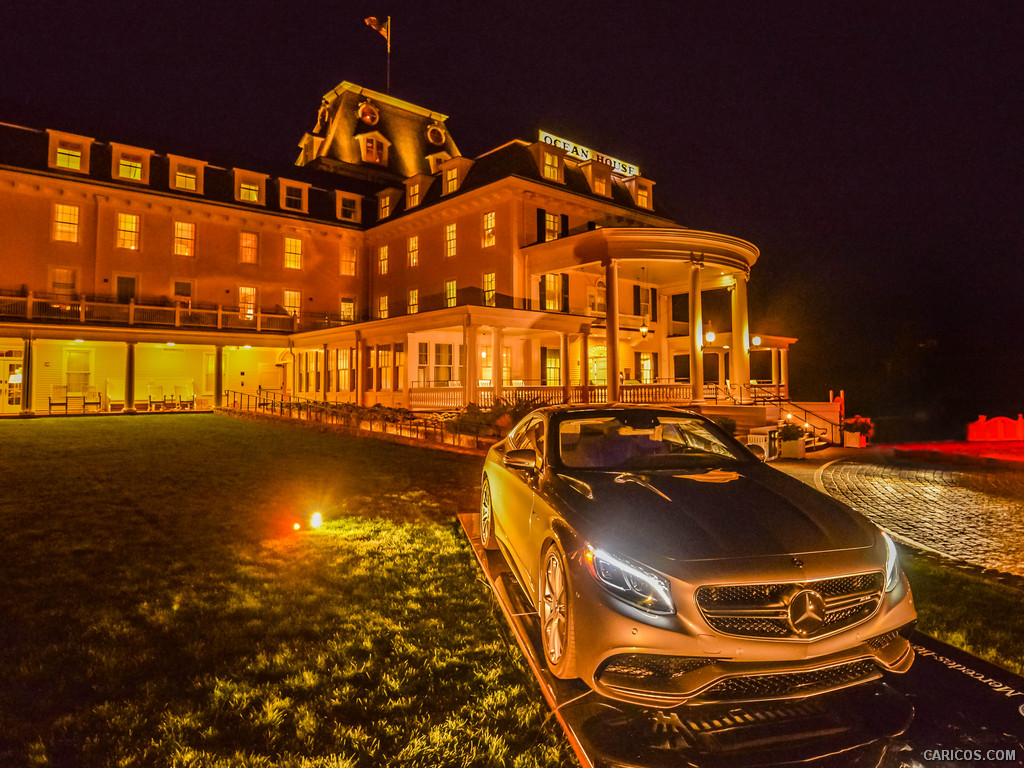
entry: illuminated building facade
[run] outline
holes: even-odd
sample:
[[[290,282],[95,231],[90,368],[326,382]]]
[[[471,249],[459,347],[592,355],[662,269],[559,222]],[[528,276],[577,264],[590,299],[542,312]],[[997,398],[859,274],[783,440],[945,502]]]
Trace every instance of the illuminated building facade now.
[[[227,390],[295,398],[439,410],[519,395],[575,402],[623,401],[750,406],[787,397],[787,350],[794,339],[758,335],[747,318],[747,282],[759,250],[743,239],[679,227],[656,203],[655,183],[633,165],[544,132],[533,142],[515,140],[472,159],[461,155],[446,125],[447,116],[344,82],[325,96],[312,131],[302,137],[296,165],[280,176],[57,131],[0,126],[0,414],[215,406]],[[727,290],[731,328],[713,336],[702,319],[702,294]],[[752,360],[764,374],[752,379]]]

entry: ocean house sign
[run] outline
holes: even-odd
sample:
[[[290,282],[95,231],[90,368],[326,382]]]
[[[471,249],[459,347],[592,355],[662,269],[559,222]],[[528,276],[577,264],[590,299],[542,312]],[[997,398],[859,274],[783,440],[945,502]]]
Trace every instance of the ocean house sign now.
[[[603,154],[577,144],[576,143],[541,130],[539,134],[539,140],[565,150],[570,157],[579,161],[593,160],[610,166],[613,173],[627,177],[639,176],[640,172],[637,166]]]

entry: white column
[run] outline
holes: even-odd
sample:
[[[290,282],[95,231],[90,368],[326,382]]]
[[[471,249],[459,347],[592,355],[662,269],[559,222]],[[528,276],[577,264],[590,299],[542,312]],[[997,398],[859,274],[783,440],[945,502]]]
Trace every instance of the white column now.
[[[618,305],[618,262],[610,259],[606,266],[606,325],[607,341],[606,345],[607,381],[607,403],[613,403],[618,402],[620,397],[619,378],[619,328]]]
[[[503,377],[503,332],[501,326],[493,326],[491,335],[492,343],[492,377],[493,397],[495,403],[502,397]]]
[[[701,297],[701,267],[700,263],[692,262],[690,269],[690,289],[688,298],[689,318],[689,360],[691,391],[691,404],[700,404],[704,403],[703,392],[704,377],[703,356],[703,331]]]
[[[23,340],[22,374],[21,395],[21,414],[25,416],[34,414],[33,403],[34,393],[33,372],[32,368],[33,364],[33,342],[32,342],[31,334]]]
[[[789,375],[788,370],[788,349],[780,349],[780,378],[782,393],[782,397],[789,398],[788,379]]]
[[[739,387],[740,402],[749,402],[750,364],[750,350],[748,308],[746,284],[747,279],[745,274],[737,272],[731,297],[732,333],[732,344],[730,350],[730,377],[734,386]]]
[[[589,361],[589,334],[587,330],[580,334],[580,382],[583,389],[583,393],[582,402],[586,404],[590,403],[590,398]]]
[[[658,298],[659,308],[659,316],[658,331],[660,335],[659,360],[658,369],[655,373],[656,377],[664,382],[672,378],[672,362],[669,349],[669,338],[672,327],[671,296],[659,292]]]
[[[563,331],[559,331],[560,347],[560,360],[561,382],[563,398],[564,403],[570,402],[570,383],[569,340],[567,332]]]
[[[475,403],[478,383],[478,374],[479,366],[477,342],[477,327],[469,323],[469,319],[467,315],[463,329],[463,345],[467,358],[464,362],[466,380],[464,384],[464,391],[465,395],[463,405],[465,406],[472,402]]]

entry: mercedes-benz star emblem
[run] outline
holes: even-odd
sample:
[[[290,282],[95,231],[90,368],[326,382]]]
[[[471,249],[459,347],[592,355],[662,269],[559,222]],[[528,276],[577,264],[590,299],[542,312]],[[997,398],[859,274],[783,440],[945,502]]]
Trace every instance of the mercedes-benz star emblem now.
[[[821,595],[811,589],[804,589],[795,594],[790,601],[788,607],[788,621],[790,626],[799,637],[807,637],[818,631],[824,623],[826,615],[826,607],[825,602]]]

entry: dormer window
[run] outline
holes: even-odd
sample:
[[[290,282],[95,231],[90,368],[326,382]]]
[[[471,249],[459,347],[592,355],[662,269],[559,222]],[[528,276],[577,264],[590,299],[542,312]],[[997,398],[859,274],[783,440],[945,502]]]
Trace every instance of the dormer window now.
[[[121,156],[118,168],[118,176],[124,179],[138,181],[142,181],[142,160],[140,156],[126,154]]]
[[[179,166],[175,174],[175,185],[177,188],[189,191],[196,191],[197,185],[197,175],[195,166],[189,166],[184,165]]]
[[[386,166],[388,163],[388,151],[391,144],[379,131],[374,131],[356,137],[359,144],[361,158],[363,162]]]
[[[116,179],[148,184],[149,180],[149,168],[152,151],[112,143],[112,176]]]
[[[266,205],[265,190],[268,175],[238,169],[233,169],[234,179],[235,201],[260,205]]]
[[[445,194],[449,194],[458,190],[458,168],[449,168],[445,170]]]
[[[408,207],[414,207],[418,205],[420,201],[420,187],[418,183],[413,183],[408,188]]]
[[[283,210],[299,212],[304,213],[308,212],[308,199],[309,185],[304,183],[291,181],[283,179],[279,181],[279,204]]]
[[[625,183],[633,198],[634,203],[639,207],[649,209],[653,208],[652,198],[654,182],[637,175],[627,179]]]
[[[394,211],[398,200],[401,194],[401,190],[394,188],[388,188],[378,193],[378,219],[381,220],[388,218]]]
[[[336,192],[336,212],[337,218],[343,221],[356,222],[360,221],[360,198],[353,195],[340,192]]]
[[[559,181],[559,159],[555,154],[548,152],[543,152],[543,175],[545,179]]]
[[[407,210],[419,206],[422,202],[431,184],[435,178],[426,174],[418,174],[409,178],[404,181],[405,191],[405,207]]]
[[[593,191],[597,194],[604,195],[608,195],[608,180],[605,178],[595,178],[593,186]]]
[[[169,185],[171,189],[202,194],[204,187],[204,170],[207,163],[173,155],[168,155],[170,167],[169,172]]]
[[[81,145],[73,144],[66,142],[61,142],[58,147],[56,155],[56,167],[77,171],[82,169],[82,154]]]
[[[48,164],[50,168],[81,173],[88,173],[90,166],[90,150],[93,142],[91,138],[48,130],[49,139]]]
[[[387,218],[391,212],[391,202],[389,197],[382,197],[379,201],[379,218],[382,219]]]

